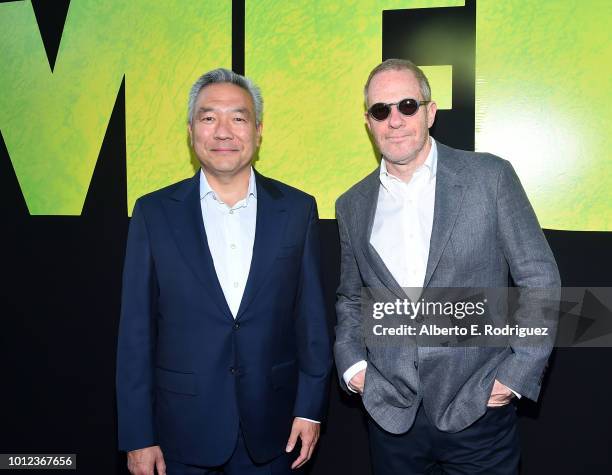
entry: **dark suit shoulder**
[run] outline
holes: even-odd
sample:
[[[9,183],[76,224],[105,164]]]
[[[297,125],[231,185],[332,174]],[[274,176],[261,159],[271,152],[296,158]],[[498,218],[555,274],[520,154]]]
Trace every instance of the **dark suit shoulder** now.
[[[438,152],[438,160],[441,161],[453,162],[453,168],[458,169],[462,169],[471,177],[482,179],[496,179],[504,168],[510,166],[508,161],[495,155],[489,153],[468,151],[452,148],[437,142]]]
[[[336,199],[336,209],[346,206],[358,195],[367,195],[373,191],[376,191],[379,179],[380,168],[378,167],[361,180],[352,186],[345,192]]]
[[[267,191],[274,195],[282,196],[298,203],[310,205],[315,199],[313,196],[299,189],[275,179],[264,176],[258,173],[257,178],[260,185],[266,188]]]
[[[446,155],[456,159],[458,159],[465,163],[486,168],[491,168],[499,170],[503,165],[507,161],[502,158],[487,152],[478,152],[456,149],[445,145],[437,141],[438,155]]]
[[[194,185],[195,177],[190,177],[174,183],[157,190],[153,191],[142,196],[138,198],[137,202],[144,203],[149,203],[158,201],[174,195],[176,192]]]

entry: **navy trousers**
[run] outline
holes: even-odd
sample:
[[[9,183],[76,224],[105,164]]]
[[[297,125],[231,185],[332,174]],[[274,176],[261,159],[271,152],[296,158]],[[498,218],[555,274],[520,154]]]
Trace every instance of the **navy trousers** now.
[[[299,456],[299,452],[296,448],[292,453],[288,454],[284,453],[270,462],[263,464],[255,463],[251,458],[246,447],[240,431],[235,450],[229,460],[221,466],[217,467],[205,467],[189,465],[170,460],[165,460],[167,469],[166,471],[167,475],[203,475],[216,474],[239,475],[286,475],[299,474],[302,470],[291,470],[291,465],[295,459]]]
[[[450,433],[440,431],[430,422],[421,403],[414,424],[407,433],[397,435],[387,432],[369,418],[368,423],[370,446],[374,475],[444,474],[453,475],[517,475],[520,456],[520,449],[518,436],[515,404],[510,404],[497,408],[489,408],[485,414],[473,424],[460,432]]]

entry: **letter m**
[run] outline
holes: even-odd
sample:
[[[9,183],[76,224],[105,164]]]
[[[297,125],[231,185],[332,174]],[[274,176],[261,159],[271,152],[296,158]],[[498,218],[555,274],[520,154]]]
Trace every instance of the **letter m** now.
[[[80,215],[115,100],[124,76],[126,81],[126,128],[128,195],[129,207],[137,196],[192,172],[187,144],[185,122],[186,99],[190,83],[206,69],[231,64],[231,2],[204,2],[196,0],[154,2],[142,0],[72,0],[68,12],[54,70],[50,69],[31,3],[27,1],[0,3],[0,129],[30,213],[38,215]]]

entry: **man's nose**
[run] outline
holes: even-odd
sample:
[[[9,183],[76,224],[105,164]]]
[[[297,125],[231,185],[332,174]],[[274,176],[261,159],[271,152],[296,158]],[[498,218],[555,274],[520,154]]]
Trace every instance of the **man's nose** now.
[[[398,109],[397,105],[396,105],[391,106],[391,107],[389,119],[389,127],[394,128],[399,128],[403,126],[404,124],[404,117]]]
[[[220,140],[229,139],[233,138],[233,134],[229,120],[225,119],[221,119],[217,121],[217,125],[215,129],[215,138]]]

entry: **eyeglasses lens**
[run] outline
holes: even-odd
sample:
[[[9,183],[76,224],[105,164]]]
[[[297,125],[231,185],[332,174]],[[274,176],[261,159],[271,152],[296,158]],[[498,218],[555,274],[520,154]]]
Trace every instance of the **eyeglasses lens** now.
[[[383,103],[378,103],[371,106],[369,113],[374,119],[378,121],[382,121],[387,119],[391,112],[391,105]],[[404,99],[397,104],[398,109],[403,115],[410,116],[414,115],[417,111],[419,107],[419,103],[414,99]]]
[[[372,117],[376,120],[380,121],[385,120],[389,116],[390,112],[390,106],[386,104],[382,103],[377,103],[371,107],[369,112]]]
[[[417,102],[413,99],[405,99],[400,101],[398,105],[398,110],[403,114],[407,116],[413,116],[417,111],[419,106]]]

